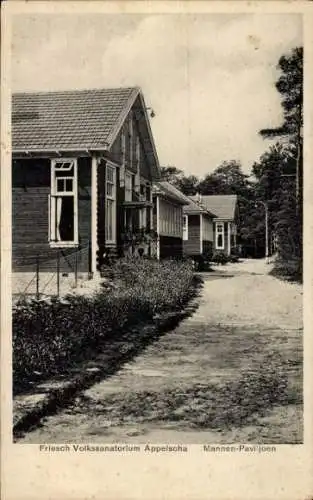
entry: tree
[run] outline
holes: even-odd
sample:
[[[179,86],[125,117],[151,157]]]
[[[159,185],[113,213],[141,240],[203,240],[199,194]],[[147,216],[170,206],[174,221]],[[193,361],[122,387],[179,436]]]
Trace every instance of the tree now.
[[[253,187],[249,180],[249,176],[243,173],[240,162],[234,160],[229,161],[225,161],[212,172],[205,177],[199,184],[199,190],[202,195],[222,195],[235,194],[238,196],[239,212],[239,218],[238,231],[239,241],[247,245],[251,243],[254,245],[255,236],[254,231],[255,227],[252,222],[251,213],[251,208],[254,198]]]
[[[297,138],[303,123],[303,48],[299,47],[292,50],[289,55],[283,55],[280,59],[277,67],[281,74],[275,85],[282,98],[281,102],[283,109],[283,124],[279,127],[260,130],[260,133],[263,137],[281,137],[285,136]]]
[[[296,186],[296,199],[298,209],[302,204],[302,188],[303,166],[302,167],[303,151],[302,131],[303,123],[303,48],[299,47],[292,50],[291,54],[282,56],[279,61],[278,68],[281,73],[280,77],[276,83],[276,87],[282,98],[281,102],[283,109],[283,122],[281,126],[273,129],[264,129],[260,131],[261,135],[266,138],[278,137],[287,141],[287,144],[294,147],[294,151]]]
[[[198,190],[199,181],[197,177],[193,175],[185,176],[183,171],[179,169],[174,166],[161,167],[161,179],[169,182],[179,189],[185,194],[189,196],[195,195]]]
[[[169,182],[173,184],[174,185],[178,183],[179,183],[179,181],[184,175],[183,171],[174,166],[161,166],[161,179]]]
[[[279,141],[280,147],[276,146],[276,161],[271,166],[268,162],[269,156],[273,161],[273,150],[268,157],[261,160],[263,175],[259,178],[261,186],[265,189],[264,178],[264,166],[267,160],[267,168],[265,168],[267,183],[267,195],[271,200],[275,200],[275,226],[279,239],[279,252],[282,259],[286,261],[291,258],[297,257],[302,268],[302,188],[303,166],[303,142],[302,137],[303,115],[303,49],[299,47],[292,50],[290,54],[281,57],[278,64],[280,76],[276,83],[276,87],[282,98],[281,102],[283,110],[283,122],[281,126],[273,129],[264,129],[259,132],[264,138],[272,138],[276,137]],[[254,173],[258,176],[258,167],[254,166]]]
[[[184,194],[188,196],[192,196],[197,194],[199,190],[199,179],[195,176],[193,175],[189,175],[191,176],[185,176],[180,179],[178,185],[179,183],[179,188]]]
[[[216,168],[213,173],[209,174],[200,182],[199,187],[201,194],[238,194],[242,195],[246,190],[248,185],[248,176],[243,173],[241,165],[238,161],[234,160],[230,161],[226,161]]]

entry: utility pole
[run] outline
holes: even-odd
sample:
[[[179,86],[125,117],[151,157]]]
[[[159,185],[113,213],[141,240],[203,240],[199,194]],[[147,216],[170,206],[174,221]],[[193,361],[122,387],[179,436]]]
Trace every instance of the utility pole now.
[[[268,207],[266,203],[263,203],[265,211],[265,247],[266,247],[265,251],[266,255],[265,254],[266,260],[268,260],[269,254],[269,230],[268,211]]]
[[[260,200],[257,200],[255,204],[257,205],[259,203],[263,205],[265,213],[265,254],[266,262],[268,262],[269,254],[269,220],[268,205],[267,203]]]

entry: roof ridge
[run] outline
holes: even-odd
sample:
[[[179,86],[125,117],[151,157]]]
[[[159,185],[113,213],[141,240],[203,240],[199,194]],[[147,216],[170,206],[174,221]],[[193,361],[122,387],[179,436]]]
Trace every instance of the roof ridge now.
[[[20,91],[11,93],[13,96],[20,95],[42,95],[55,94],[78,93],[87,93],[101,91],[112,91],[125,90],[132,91],[136,90],[137,91],[141,91],[141,87],[137,86],[122,86],[118,87],[96,87],[92,88],[74,89],[70,89],[48,90],[42,90]]]

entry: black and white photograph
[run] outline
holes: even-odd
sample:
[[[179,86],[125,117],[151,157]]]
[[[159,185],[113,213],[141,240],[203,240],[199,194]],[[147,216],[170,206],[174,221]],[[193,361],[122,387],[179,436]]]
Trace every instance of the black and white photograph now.
[[[190,445],[201,445],[205,452],[254,451],[261,455],[274,453],[280,445],[304,445],[303,376],[303,197],[304,60],[303,14],[295,12],[194,12],[190,9],[167,13],[142,11],[92,12],[27,11],[27,7],[11,16],[10,108],[11,224],[10,306],[12,319],[12,444],[35,445],[43,453],[76,449],[87,451],[158,451],[184,453]]]
[[[303,80],[301,15],[188,15],[148,16],[140,15],[69,16],[17,15],[13,22],[12,115],[12,253],[14,437],[25,442],[142,442],[151,441],[223,443],[302,443],[302,335],[301,256],[302,90]]]

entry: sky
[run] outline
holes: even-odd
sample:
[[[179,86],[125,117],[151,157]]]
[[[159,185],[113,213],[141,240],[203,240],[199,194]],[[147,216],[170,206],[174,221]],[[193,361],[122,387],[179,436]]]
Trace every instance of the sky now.
[[[237,160],[241,162],[244,172],[249,173],[252,166],[269,146],[269,142],[261,138],[258,133],[260,129],[280,125],[282,118],[280,98],[274,84],[279,75],[277,64],[281,55],[286,54],[294,47],[302,45],[302,19],[300,14],[193,14],[83,14],[26,14],[14,16],[12,39],[12,91],[55,90],[131,86],[141,86],[146,104],[154,109],[155,117],[150,120],[160,164],[175,166],[186,173],[204,177],[224,161]]]

